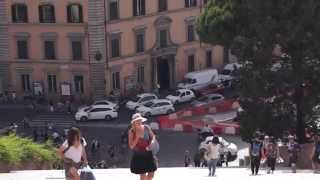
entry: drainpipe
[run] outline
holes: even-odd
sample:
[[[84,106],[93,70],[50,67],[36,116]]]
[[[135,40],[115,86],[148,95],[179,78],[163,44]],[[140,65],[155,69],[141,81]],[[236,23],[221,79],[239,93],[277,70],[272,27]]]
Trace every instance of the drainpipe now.
[[[105,81],[105,88],[108,89],[110,83],[109,82],[110,77],[111,77],[109,73],[109,59],[108,46],[107,29],[107,15],[106,8],[107,8],[106,4],[106,0],[102,0],[104,1],[103,5],[104,3],[104,28],[105,44],[105,51],[106,67]],[[109,83],[108,85],[106,84]],[[119,4],[118,5],[119,7]]]

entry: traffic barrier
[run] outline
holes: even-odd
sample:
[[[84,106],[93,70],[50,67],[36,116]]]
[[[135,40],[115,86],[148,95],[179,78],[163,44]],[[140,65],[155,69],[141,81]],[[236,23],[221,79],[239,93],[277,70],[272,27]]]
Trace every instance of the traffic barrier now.
[[[151,122],[153,123],[149,123],[151,124],[149,125],[152,130],[159,130],[159,124],[155,122]]]
[[[177,113],[171,113],[173,114],[169,114],[168,118],[171,119],[177,119],[178,117]]]
[[[184,110],[182,116],[184,117],[188,117],[193,116],[193,112],[190,110],[186,110],[185,112]]]
[[[218,113],[217,112],[217,108],[215,107],[209,107],[208,112],[210,114]]]
[[[174,129],[174,131],[183,131],[183,125],[181,124],[175,124]]]
[[[184,124],[183,127],[183,132],[188,133],[192,133],[193,131],[193,126],[190,124]]]
[[[224,133],[228,135],[235,135],[236,134],[236,130],[235,127],[225,127]]]

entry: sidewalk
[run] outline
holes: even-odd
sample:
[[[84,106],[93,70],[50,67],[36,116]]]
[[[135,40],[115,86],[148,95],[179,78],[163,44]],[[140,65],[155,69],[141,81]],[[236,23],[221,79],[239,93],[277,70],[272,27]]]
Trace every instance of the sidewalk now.
[[[223,168],[217,169],[215,177],[208,177],[207,169],[183,168],[160,168],[156,173],[154,180],[172,180],[176,179],[187,180],[206,180],[210,179],[221,180],[281,180],[316,180],[320,179],[320,174],[314,174],[309,170],[301,170],[294,174],[287,170],[281,170],[277,171],[273,174],[267,174],[262,170],[258,176],[251,176],[249,169],[239,168]],[[53,170],[49,171],[26,171],[18,172],[7,174],[0,174],[0,179],[3,180],[64,180],[64,172],[60,170]],[[108,169],[104,170],[93,170],[97,180],[137,180],[140,178],[136,175],[131,174],[129,169]]]

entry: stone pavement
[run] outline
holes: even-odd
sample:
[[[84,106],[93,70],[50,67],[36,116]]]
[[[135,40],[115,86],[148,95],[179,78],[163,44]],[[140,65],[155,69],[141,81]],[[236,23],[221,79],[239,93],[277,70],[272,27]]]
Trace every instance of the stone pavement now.
[[[294,174],[287,170],[279,170],[272,174],[267,174],[262,170],[258,176],[251,176],[249,169],[239,168],[221,168],[217,169],[215,177],[208,177],[207,174],[208,174],[207,169],[185,168],[160,168],[157,172],[154,180],[172,180],[176,179],[187,180],[206,180],[210,179],[221,180],[271,180],[269,179],[278,180],[285,180],[283,179],[292,180],[320,180],[320,174],[314,174],[308,170],[301,170]],[[63,171],[59,170],[54,170],[50,171],[24,171],[16,172],[8,174],[0,174],[0,180],[64,180],[64,175]],[[104,170],[93,170],[97,180],[137,180],[140,178],[138,176],[131,174],[129,169],[108,169]]]

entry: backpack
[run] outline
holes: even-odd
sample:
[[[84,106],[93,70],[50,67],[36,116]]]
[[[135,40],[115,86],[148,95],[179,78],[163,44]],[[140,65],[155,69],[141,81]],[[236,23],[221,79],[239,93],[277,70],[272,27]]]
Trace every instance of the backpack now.
[[[260,156],[261,150],[261,145],[258,143],[254,142],[253,144],[252,142],[251,150],[251,154],[252,156],[256,156],[256,157]]]

